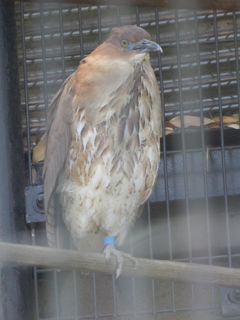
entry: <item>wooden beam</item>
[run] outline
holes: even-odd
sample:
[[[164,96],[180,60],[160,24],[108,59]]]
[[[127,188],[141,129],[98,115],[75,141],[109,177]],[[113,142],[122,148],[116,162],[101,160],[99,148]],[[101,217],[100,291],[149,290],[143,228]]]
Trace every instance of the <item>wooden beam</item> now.
[[[91,253],[82,253],[71,250],[66,250],[52,249],[44,247],[24,245],[0,242],[0,262],[43,267],[49,268],[68,269],[108,274],[115,274],[117,266],[115,258],[111,258],[108,265],[103,254]],[[133,264],[125,259],[122,275],[127,276],[156,278],[163,280],[206,283],[232,287],[240,287],[240,270],[222,267],[167,261],[142,259],[138,259],[139,265],[136,269],[133,269]]]
[[[87,0],[69,0],[65,1],[61,0],[56,1],[58,2],[75,3],[88,6],[97,5],[107,5],[130,6],[153,7],[155,7],[166,9],[180,9],[213,10],[237,11],[240,10],[240,0],[146,0]],[[48,2],[50,1],[44,0],[40,0],[40,2]]]

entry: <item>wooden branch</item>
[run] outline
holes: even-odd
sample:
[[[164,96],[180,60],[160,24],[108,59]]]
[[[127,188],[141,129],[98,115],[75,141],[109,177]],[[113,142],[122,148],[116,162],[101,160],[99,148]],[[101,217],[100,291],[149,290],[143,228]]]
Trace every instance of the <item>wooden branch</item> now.
[[[106,264],[104,254],[82,253],[70,250],[62,250],[36,246],[23,245],[0,242],[0,262],[43,267],[63,269],[71,269],[79,271],[84,271],[108,274],[115,274],[117,266],[115,258],[111,258],[110,263]],[[180,281],[197,282],[234,287],[240,287],[240,270],[213,266],[166,261],[142,259],[138,259],[139,265],[137,269],[133,269],[133,264],[125,259],[122,275],[126,276],[143,277],[149,277],[163,280]]]
[[[97,5],[107,5],[130,6],[154,7],[166,9],[196,9],[213,10],[213,9],[217,10],[236,11],[240,10],[240,0],[179,0],[136,0],[69,0],[65,1],[61,0],[58,0],[58,2],[76,3],[88,6]],[[40,2],[48,2],[50,1],[44,0],[40,0]],[[32,0],[27,0],[30,1]]]

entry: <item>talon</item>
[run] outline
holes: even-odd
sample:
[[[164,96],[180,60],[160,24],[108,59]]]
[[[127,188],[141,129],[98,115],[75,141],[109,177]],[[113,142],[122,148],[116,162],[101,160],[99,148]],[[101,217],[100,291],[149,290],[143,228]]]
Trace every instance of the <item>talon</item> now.
[[[110,258],[110,251],[106,251],[105,254],[105,258],[108,265]]]
[[[136,270],[138,268],[139,264],[139,263],[135,258],[134,265],[133,269]]]
[[[116,257],[118,267],[116,271],[116,279],[118,278],[122,271],[124,259],[122,258],[124,258],[128,259],[133,262],[134,266],[133,268],[135,269],[137,268],[139,264],[137,260],[131,255],[127,253],[126,253],[116,250],[113,244],[107,244],[103,252],[105,255],[105,257],[108,264],[111,255]]]
[[[121,273],[122,272],[122,268],[118,268],[116,272],[116,275],[115,279],[117,279]]]

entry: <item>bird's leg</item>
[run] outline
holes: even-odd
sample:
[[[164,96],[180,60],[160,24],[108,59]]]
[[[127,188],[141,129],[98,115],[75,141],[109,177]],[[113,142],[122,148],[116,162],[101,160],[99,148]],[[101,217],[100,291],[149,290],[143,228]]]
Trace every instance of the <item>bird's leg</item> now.
[[[115,249],[114,244],[114,237],[108,236],[104,238],[104,243],[105,247],[103,253],[105,254],[106,260],[108,263],[111,256],[115,256],[117,260],[117,263],[118,267],[116,271],[116,279],[118,278],[122,271],[124,259],[125,258],[129,259],[134,265],[134,269],[136,269],[138,265],[138,262],[131,254],[125,253],[121,251]]]

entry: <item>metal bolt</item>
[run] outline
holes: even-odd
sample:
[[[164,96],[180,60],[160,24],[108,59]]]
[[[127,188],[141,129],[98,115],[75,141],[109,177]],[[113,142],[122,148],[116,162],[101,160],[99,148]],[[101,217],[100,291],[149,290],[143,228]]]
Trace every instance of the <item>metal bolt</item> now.
[[[39,209],[43,209],[44,207],[44,195],[45,194],[41,193],[39,194],[38,195],[36,200],[36,204]]]

